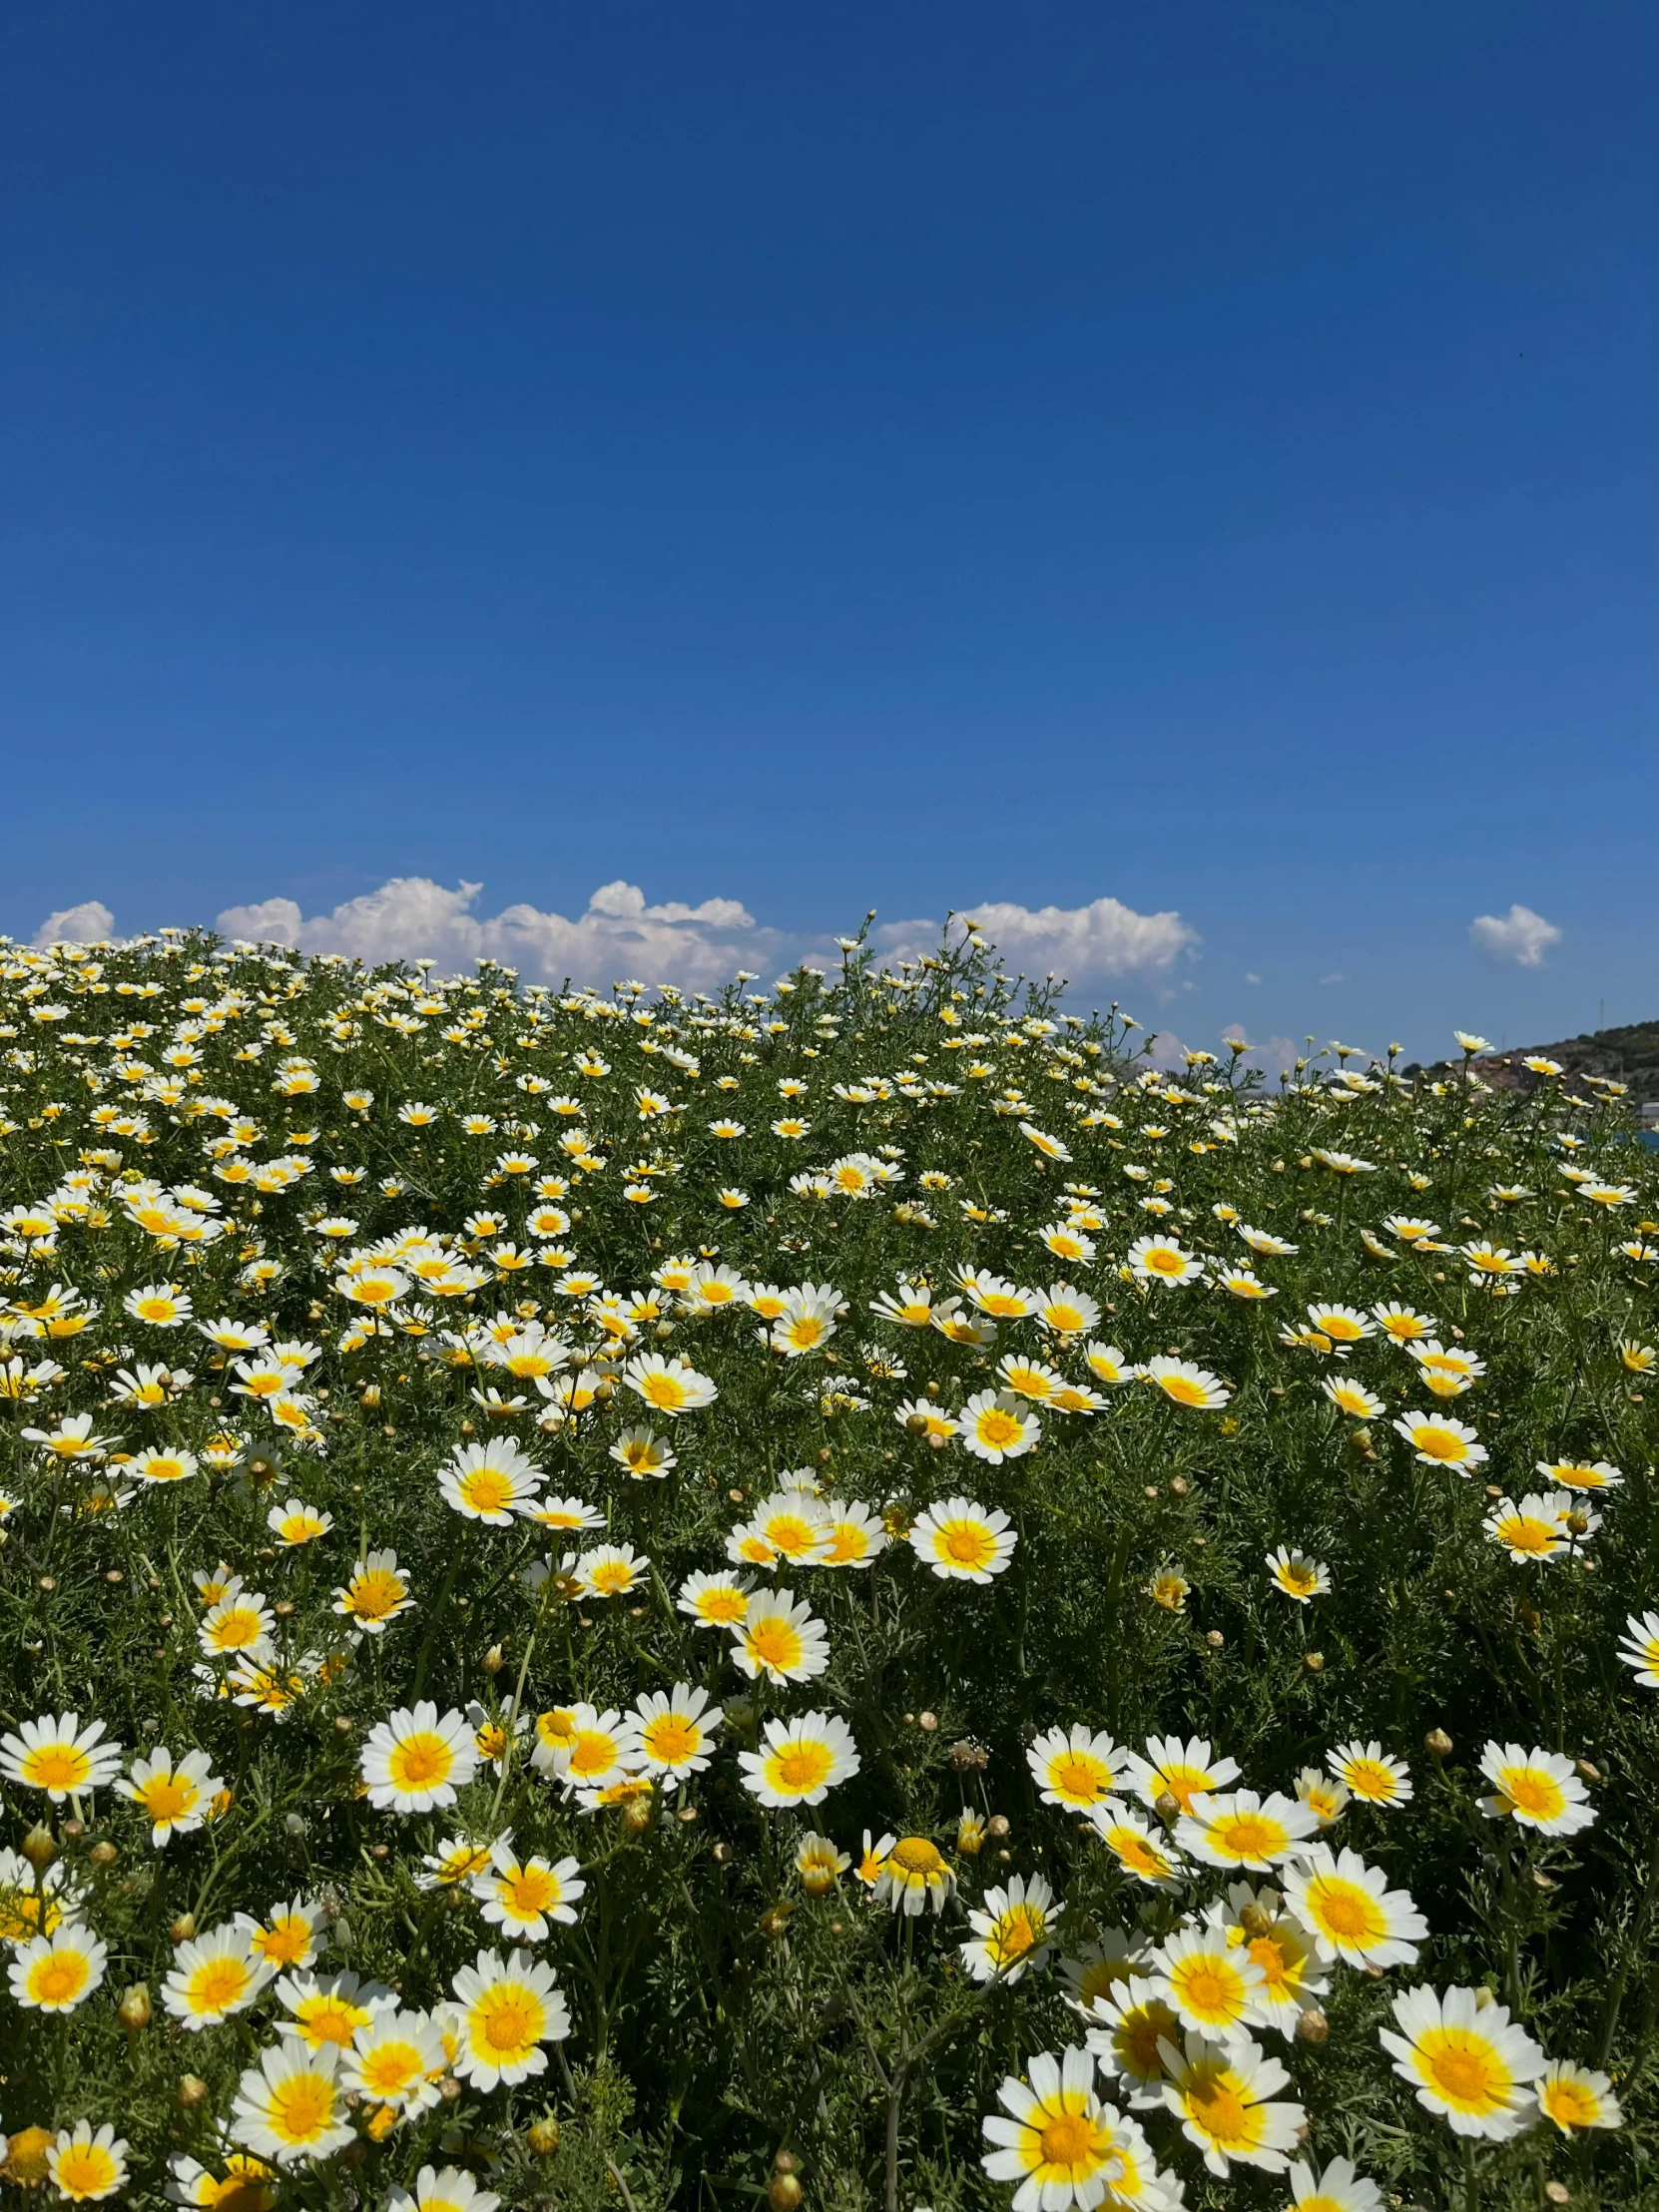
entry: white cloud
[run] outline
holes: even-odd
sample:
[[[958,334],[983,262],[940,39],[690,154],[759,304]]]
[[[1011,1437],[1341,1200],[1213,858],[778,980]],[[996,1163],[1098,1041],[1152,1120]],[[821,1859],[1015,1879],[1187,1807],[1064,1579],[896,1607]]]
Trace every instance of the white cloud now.
[[[36,932],[33,940],[34,948],[45,950],[60,942],[91,943],[103,941],[112,935],[114,924],[113,911],[105,904],[95,898],[49,915]]]
[[[1149,976],[1168,970],[1182,954],[1200,942],[1199,934],[1174,910],[1145,914],[1109,896],[1070,909],[1052,905],[1034,909],[1014,902],[992,901],[956,909],[959,920],[970,920],[1010,967],[1037,974],[1053,972],[1074,983],[1131,974]],[[912,958],[938,944],[941,926],[933,920],[919,919],[882,925],[871,940],[885,958]]]
[[[755,934],[755,920],[737,899],[710,898],[695,906],[676,901],[652,906],[638,886],[619,880],[599,886],[576,919],[520,902],[487,917],[472,911],[481,885],[463,881],[451,890],[425,877],[395,878],[323,915],[305,917],[296,901],[282,897],[227,909],[217,917],[217,928],[227,936],[279,942],[308,951],[344,953],[370,963],[431,956],[445,970],[467,967],[483,955],[513,966],[528,980],[602,982],[634,974],[649,983],[668,980],[695,987],[727,981],[739,966],[754,965],[757,951],[776,942],[774,932]]]
[[[1523,904],[1512,903],[1506,916],[1480,915],[1471,920],[1468,933],[1471,942],[1493,964],[1510,963],[1531,969],[1541,965],[1545,951],[1562,940],[1563,930]]]
[[[394,878],[323,913],[307,915],[298,901],[282,895],[229,907],[216,917],[223,936],[356,957],[370,964],[430,956],[444,972],[468,968],[482,955],[512,966],[528,981],[605,983],[623,976],[700,988],[727,982],[740,967],[764,971],[805,958],[834,965],[831,940],[763,928],[737,898],[651,904],[640,887],[621,879],[599,886],[575,918],[520,902],[491,915],[476,910],[481,884],[463,880],[452,888],[419,876]],[[1176,911],[1142,913],[1114,898],[1103,897],[1076,908],[1032,908],[1000,900],[965,910],[1011,969],[1060,973],[1075,984],[1129,975],[1156,978],[1201,940]],[[941,924],[921,917],[883,924],[869,941],[885,963],[930,953],[940,942]],[[103,903],[92,901],[48,917],[35,941],[109,936],[114,918]]]

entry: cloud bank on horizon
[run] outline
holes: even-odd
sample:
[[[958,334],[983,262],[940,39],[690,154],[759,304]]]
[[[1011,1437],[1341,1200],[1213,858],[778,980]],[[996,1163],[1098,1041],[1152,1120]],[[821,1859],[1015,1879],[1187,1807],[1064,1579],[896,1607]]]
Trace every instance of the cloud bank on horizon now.
[[[727,982],[738,972],[833,956],[833,940],[765,927],[735,898],[649,904],[642,888],[621,879],[601,885],[574,919],[521,901],[490,915],[474,911],[482,884],[463,880],[452,890],[427,877],[397,877],[320,915],[306,916],[298,902],[282,896],[226,908],[214,924],[225,937],[351,956],[369,964],[428,957],[445,969],[468,967],[483,956],[513,967],[529,982],[604,981],[626,974],[696,989]],[[1086,984],[1125,976],[1155,982],[1197,950],[1201,936],[1174,910],[1146,914],[1106,895],[1076,907],[1028,907],[1004,900],[960,908],[1013,966]],[[106,903],[93,899],[49,915],[34,936],[38,948],[62,941],[95,942],[113,935],[116,917]],[[884,961],[914,958],[938,945],[942,923],[921,917],[878,925],[869,940]]]

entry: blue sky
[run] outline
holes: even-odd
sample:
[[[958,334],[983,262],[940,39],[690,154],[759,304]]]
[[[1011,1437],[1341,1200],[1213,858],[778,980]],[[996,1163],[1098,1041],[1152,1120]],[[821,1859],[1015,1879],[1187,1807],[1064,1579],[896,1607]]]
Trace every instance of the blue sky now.
[[[1038,966],[1061,944],[1091,968],[1081,986],[1210,1045],[1226,1025],[1438,1051],[1453,1020],[1517,1042],[1657,1013],[1652,653],[1656,171],[1653,11],[1642,4],[1322,6],[767,8],[174,5],[163,11],[23,0],[0,25],[0,731],[7,763],[0,929],[100,900],[123,932],[252,907],[372,950],[425,928],[441,952],[506,941],[544,961],[767,964],[875,908],[894,926],[989,901]]]

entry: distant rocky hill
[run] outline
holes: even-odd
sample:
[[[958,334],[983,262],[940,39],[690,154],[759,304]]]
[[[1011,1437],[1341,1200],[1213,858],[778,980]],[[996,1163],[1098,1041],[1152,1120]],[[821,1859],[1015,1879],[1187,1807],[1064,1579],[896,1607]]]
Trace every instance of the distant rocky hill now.
[[[1573,1077],[1588,1075],[1609,1078],[1626,1085],[1633,1104],[1659,1100],[1659,1024],[1658,1020],[1599,1030],[1550,1043],[1521,1047],[1499,1054],[1479,1055],[1471,1065],[1484,1081],[1498,1088],[1531,1089],[1539,1079],[1521,1064],[1528,1055],[1554,1059],[1567,1072],[1563,1080],[1569,1088]],[[1440,1063],[1433,1073],[1458,1063]]]

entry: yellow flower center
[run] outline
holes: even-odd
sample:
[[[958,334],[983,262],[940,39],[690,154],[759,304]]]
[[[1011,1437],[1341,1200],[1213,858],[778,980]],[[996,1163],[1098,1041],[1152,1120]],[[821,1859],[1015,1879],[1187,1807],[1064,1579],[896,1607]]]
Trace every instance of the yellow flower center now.
[[[69,1745],[60,1744],[43,1746],[29,1753],[24,1762],[23,1780],[31,1786],[45,1790],[75,1791],[84,1786],[90,1771],[90,1762],[85,1754]]]
[[[585,1731],[577,1733],[570,1757],[569,1770],[572,1774],[593,1776],[607,1772],[616,1763],[616,1744],[609,1735],[599,1731]]]
[[[978,1567],[987,1562],[994,1547],[988,1531],[964,1522],[955,1522],[946,1525],[940,1532],[941,1547],[945,1556],[957,1564]]]
[[[115,2182],[118,2170],[115,2160],[109,2151],[98,2145],[73,2145],[59,2155],[57,2166],[57,2183],[60,2193],[71,2198],[95,2197],[108,2190]]]
[[[1063,2112],[1046,2119],[1040,2137],[1043,2162],[1048,2165],[1064,2167],[1092,2167],[1095,2163],[1095,2124],[1086,2114]]]
[[[1540,1820],[1553,1819],[1561,1813],[1566,1803],[1564,1792],[1552,1777],[1539,1769],[1502,1769],[1499,1787],[1519,1811]]]
[[[395,1748],[389,1762],[390,1777],[395,1786],[407,1790],[421,1788],[448,1775],[453,1757],[447,1742],[434,1732],[424,1732],[403,1740]]]
[[[67,2003],[80,1993],[87,1981],[88,1971],[85,1959],[75,1952],[56,1952],[37,1966],[29,1977],[30,1993],[43,2005]]]
[[[202,2013],[221,2013],[229,2010],[242,1997],[250,1978],[249,1968],[242,1960],[232,1957],[215,1957],[199,1967],[188,1985],[188,2000],[193,2010]]]
[[[334,2096],[332,2083],[321,2075],[304,2073],[291,2076],[274,2089],[270,2102],[270,2120],[272,2132],[286,2145],[297,2146],[315,2141],[331,2126],[334,2115]]]
[[[1225,1972],[1212,1960],[1201,1959],[1187,1963],[1178,1976],[1180,1986],[1190,2008],[1208,2020],[1231,2018],[1238,2009],[1239,1985],[1236,1975]]]
[[[1455,1461],[1465,1456],[1466,1446],[1462,1438],[1449,1429],[1430,1424],[1426,1424],[1415,1428],[1411,1440],[1415,1449],[1426,1457],[1445,1462]]]
[[[175,1821],[193,1808],[199,1796],[197,1789],[177,1774],[169,1774],[156,1777],[144,1786],[140,1801],[154,1824],[160,1825]]]
[[[649,1723],[644,1734],[644,1747],[649,1756],[667,1765],[676,1765],[696,1755],[702,1742],[702,1730],[696,1723],[676,1714],[667,1714]]]
[[[1463,2112],[1485,2113],[1505,2102],[1509,2078],[1490,2045],[1460,2029],[1442,2029],[1427,2036],[1422,2047],[1429,2080],[1449,2105]]]
[[[1242,1860],[1258,1860],[1270,1858],[1283,1849],[1287,1839],[1279,1824],[1254,1813],[1242,1813],[1218,1825],[1211,1833],[1222,1851]]]
[[[1225,2073],[1220,2075],[1201,2075],[1189,2081],[1184,2100],[1189,2114],[1198,2128],[1221,2146],[1249,2143],[1252,2132],[1250,2108],[1234,2086],[1231,2076]]]
[[[1049,1782],[1056,1793],[1067,1800],[1092,1803],[1106,1792],[1107,1776],[1099,1762],[1075,1753],[1063,1755],[1050,1765]]]
[[[258,1931],[253,1937],[253,1947],[266,1959],[275,1964],[293,1964],[303,1959],[309,1951],[312,1937],[308,1923],[296,1916],[276,1921],[271,1931]]]
[[[1308,1895],[1312,1916],[1325,1934],[1357,1945],[1380,1938],[1385,1932],[1385,1925],[1375,1903],[1367,1892],[1358,1886],[1331,1877],[1321,1877],[1311,1884]]]
[[[516,1984],[496,1984],[485,1991],[478,2001],[476,2015],[479,2039],[491,2055],[498,2058],[524,2054],[537,2042],[543,2022],[542,2006],[532,1991]]]
[[[347,1603],[352,1613],[361,1618],[380,1619],[389,1616],[403,1600],[405,1592],[404,1586],[397,1576],[383,1569],[374,1569],[355,1576],[347,1590]]]
[[[1548,2084],[1542,2090],[1540,2100],[1548,2117],[1561,2126],[1586,2128],[1594,2125],[1599,2115],[1600,2105],[1593,2092],[1580,2083],[1567,2077]]]
[[[501,1885],[503,1902],[519,1917],[529,1919],[537,1917],[550,1905],[558,1902],[559,1886],[549,1873],[540,1869],[521,1869],[516,1877],[505,1879]]]
[[[1204,1405],[1208,1396],[1206,1386],[1192,1378],[1181,1375],[1166,1375],[1159,1379],[1165,1393],[1176,1402],[1195,1406]]]
[[[470,1471],[460,1485],[461,1495],[467,1504],[480,1511],[498,1511],[509,1505],[515,1494],[513,1482],[503,1471],[489,1467],[480,1467]]]
[[[817,1788],[827,1779],[831,1763],[828,1746],[810,1742],[790,1744],[778,1754],[773,1763],[773,1773],[778,1785],[787,1790],[805,1794]]]
[[[913,1836],[902,1839],[894,1845],[889,1856],[892,1863],[908,1875],[929,1878],[942,1870],[944,1862],[937,1848],[927,1839]]]

